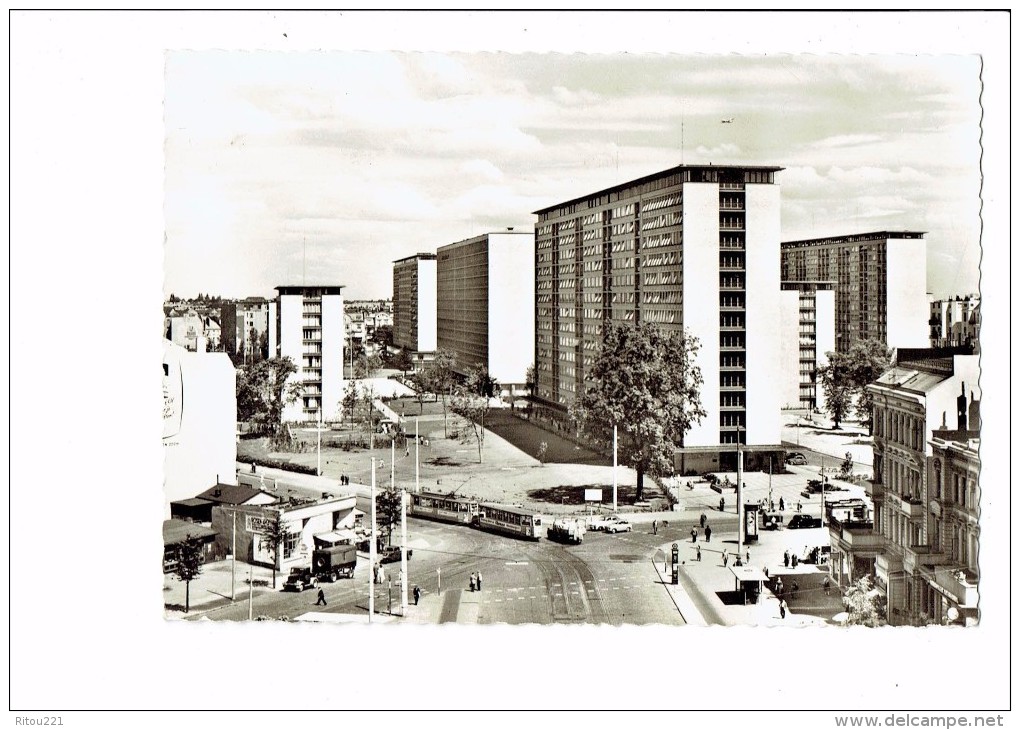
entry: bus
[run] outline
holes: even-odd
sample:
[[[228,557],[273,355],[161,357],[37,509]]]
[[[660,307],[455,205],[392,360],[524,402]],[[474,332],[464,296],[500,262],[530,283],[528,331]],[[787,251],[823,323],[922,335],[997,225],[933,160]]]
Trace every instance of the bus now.
[[[471,525],[475,520],[479,511],[478,501],[465,497],[459,497],[423,491],[411,495],[409,514],[416,517],[420,517],[457,524]]]
[[[541,536],[542,517],[534,512],[519,507],[497,504],[480,504],[476,523],[479,528],[516,537],[532,540],[539,540]]]

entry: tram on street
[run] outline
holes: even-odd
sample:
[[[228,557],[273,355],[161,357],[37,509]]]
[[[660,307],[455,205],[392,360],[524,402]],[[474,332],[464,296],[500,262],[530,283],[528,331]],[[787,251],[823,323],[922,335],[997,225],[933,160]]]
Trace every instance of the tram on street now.
[[[479,507],[479,511],[476,524],[480,529],[531,540],[539,540],[541,536],[542,522],[541,515],[522,508],[506,505],[482,503]]]
[[[411,495],[409,514],[419,517],[457,524],[470,525],[475,521],[479,512],[479,505],[477,501],[470,498],[453,496],[424,491]]]

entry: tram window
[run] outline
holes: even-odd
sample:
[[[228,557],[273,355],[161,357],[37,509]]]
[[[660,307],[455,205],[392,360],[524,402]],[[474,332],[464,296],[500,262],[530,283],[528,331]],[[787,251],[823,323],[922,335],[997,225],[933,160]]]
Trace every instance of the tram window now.
[[[540,526],[541,524],[541,518],[537,517],[535,517],[534,520],[534,525],[536,526]]]

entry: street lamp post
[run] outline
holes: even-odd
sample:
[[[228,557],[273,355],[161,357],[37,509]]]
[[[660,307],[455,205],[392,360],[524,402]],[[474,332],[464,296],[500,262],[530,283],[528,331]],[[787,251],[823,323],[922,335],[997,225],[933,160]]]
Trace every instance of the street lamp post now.
[[[369,579],[370,583],[369,598],[369,623],[371,623],[374,612],[375,586],[376,543],[376,463],[373,453],[372,458],[371,491],[371,523],[369,553],[370,562]]]
[[[618,508],[617,497],[617,467],[618,463],[617,450],[618,444],[617,427],[614,423],[613,432],[613,511],[616,512]]]

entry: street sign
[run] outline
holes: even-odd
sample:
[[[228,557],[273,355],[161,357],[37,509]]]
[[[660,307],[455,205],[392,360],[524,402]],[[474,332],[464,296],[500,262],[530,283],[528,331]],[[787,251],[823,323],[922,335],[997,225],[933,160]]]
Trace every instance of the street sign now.
[[[597,502],[601,503],[603,499],[603,490],[600,488],[586,488],[584,491],[584,501],[589,502]]]
[[[679,556],[678,553],[678,543],[673,543],[671,547],[672,558],[671,575],[671,581],[673,585],[678,585]]]

